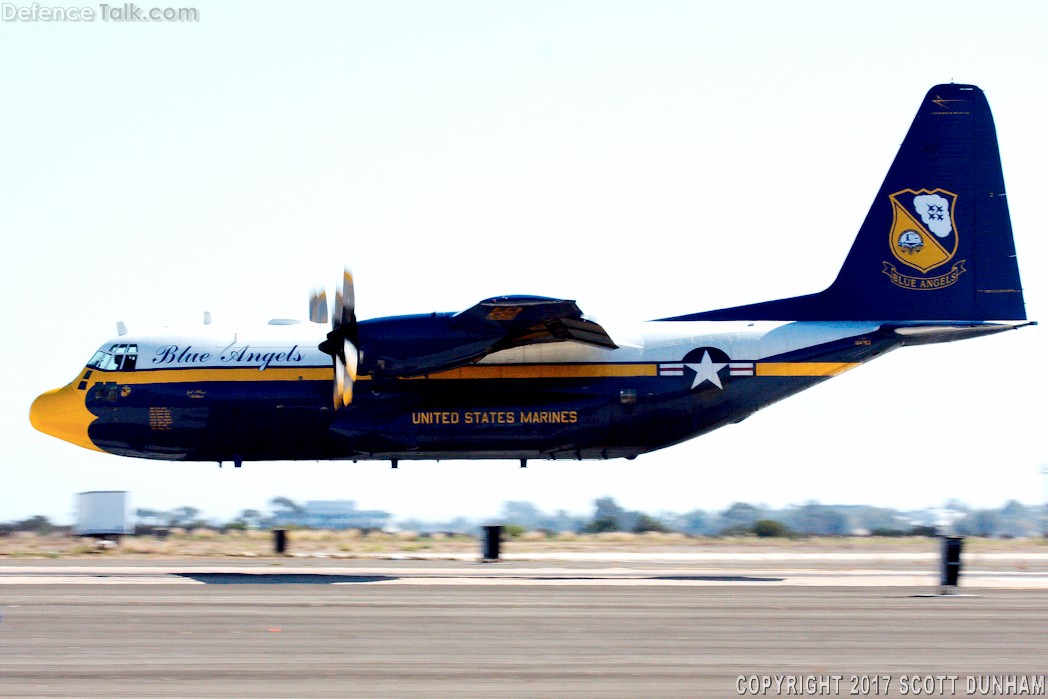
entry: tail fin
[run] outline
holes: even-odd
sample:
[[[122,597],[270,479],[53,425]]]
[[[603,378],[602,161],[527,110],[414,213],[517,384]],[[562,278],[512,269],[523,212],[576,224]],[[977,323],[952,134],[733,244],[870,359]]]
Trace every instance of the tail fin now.
[[[1026,320],[1025,310],[994,124],[984,93],[973,85],[950,84],[934,86],[927,94],[906,137],[834,283],[822,293],[671,318],[666,320],[899,320],[954,321]]]

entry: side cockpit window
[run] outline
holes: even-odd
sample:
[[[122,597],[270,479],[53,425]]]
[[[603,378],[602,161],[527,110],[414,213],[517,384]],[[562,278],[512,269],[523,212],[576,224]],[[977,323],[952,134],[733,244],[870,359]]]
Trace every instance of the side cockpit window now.
[[[87,367],[104,371],[132,371],[136,368],[138,351],[137,344],[115,344],[110,346],[109,351],[103,350],[98,350],[88,363]]]
[[[119,369],[125,371],[132,371],[136,368],[138,349],[136,344],[121,344],[114,347],[114,359]]]

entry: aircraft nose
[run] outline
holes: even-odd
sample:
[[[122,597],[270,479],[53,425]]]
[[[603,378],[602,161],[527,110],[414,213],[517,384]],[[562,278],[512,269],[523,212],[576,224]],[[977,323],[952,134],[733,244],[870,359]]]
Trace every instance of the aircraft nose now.
[[[79,391],[71,384],[67,387],[52,390],[38,396],[33,402],[30,409],[30,421],[33,427],[41,432],[89,449],[100,451],[89,439],[87,430],[88,426],[95,418],[85,407],[85,391]]]

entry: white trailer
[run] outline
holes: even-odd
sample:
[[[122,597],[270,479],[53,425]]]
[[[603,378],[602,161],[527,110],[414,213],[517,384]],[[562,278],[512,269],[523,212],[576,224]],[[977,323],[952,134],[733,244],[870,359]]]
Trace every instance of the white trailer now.
[[[82,536],[119,536],[133,533],[133,526],[128,515],[128,491],[90,491],[78,493],[78,514],[74,534]]]

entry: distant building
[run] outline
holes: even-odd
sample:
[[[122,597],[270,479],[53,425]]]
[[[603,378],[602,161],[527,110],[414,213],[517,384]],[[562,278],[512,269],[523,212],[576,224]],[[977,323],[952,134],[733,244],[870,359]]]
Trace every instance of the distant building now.
[[[117,536],[134,533],[134,528],[128,515],[128,491],[89,491],[77,494],[77,521],[73,532],[80,536]]]
[[[300,514],[294,518],[294,524],[319,529],[347,529],[380,530],[386,528],[391,522],[392,516],[389,512],[374,510],[357,510],[355,501],[343,500],[313,500],[305,503]]]

